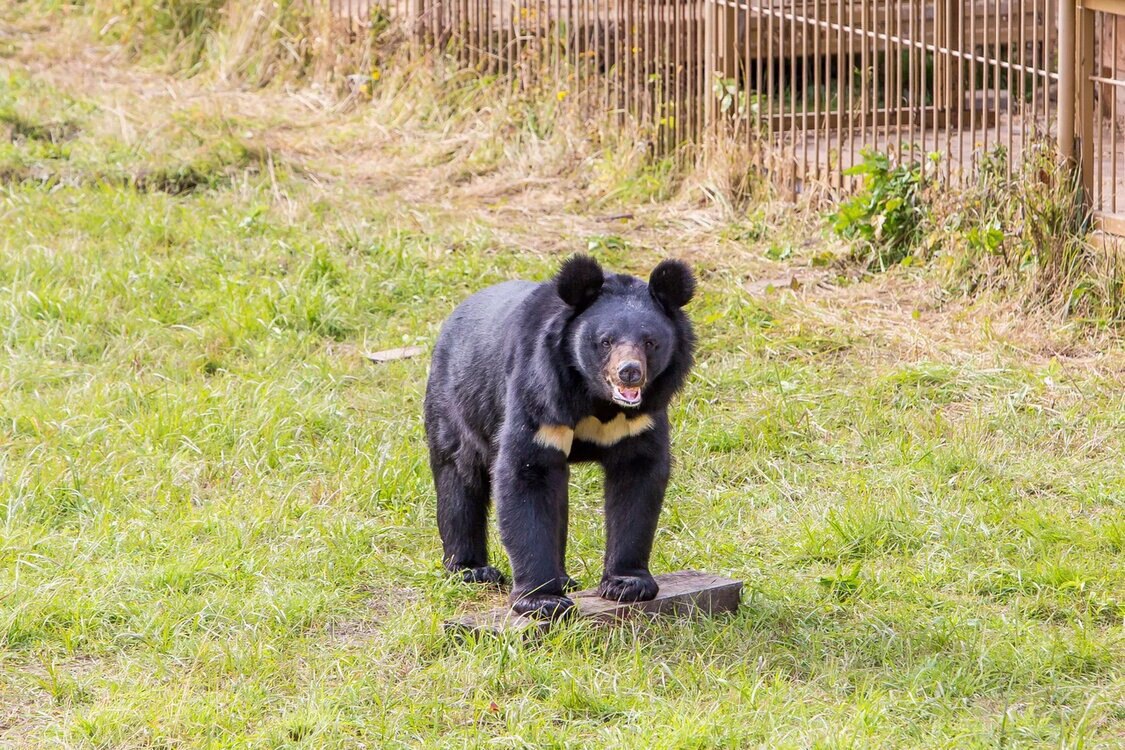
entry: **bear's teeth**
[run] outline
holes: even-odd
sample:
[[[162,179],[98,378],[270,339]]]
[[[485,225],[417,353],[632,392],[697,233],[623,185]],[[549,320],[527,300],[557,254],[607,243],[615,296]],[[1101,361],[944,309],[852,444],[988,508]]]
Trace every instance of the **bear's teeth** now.
[[[616,394],[621,401],[630,404],[634,404],[640,401],[640,388],[615,388]]]

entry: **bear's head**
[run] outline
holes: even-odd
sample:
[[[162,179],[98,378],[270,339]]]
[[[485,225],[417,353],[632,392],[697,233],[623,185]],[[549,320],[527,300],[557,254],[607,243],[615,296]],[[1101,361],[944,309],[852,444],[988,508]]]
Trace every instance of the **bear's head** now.
[[[695,280],[690,268],[679,260],[663,260],[652,272],[647,283],[633,276],[618,274],[606,276],[597,262],[588,256],[578,255],[566,260],[555,279],[558,295],[573,313],[568,330],[568,349],[592,396],[629,408],[640,407],[649,387],[658,382],[662,375],[674,372],[676,381],[670,390],[678,388],[691,359],[692,334],[690,324],[681,309],[694,296]]]

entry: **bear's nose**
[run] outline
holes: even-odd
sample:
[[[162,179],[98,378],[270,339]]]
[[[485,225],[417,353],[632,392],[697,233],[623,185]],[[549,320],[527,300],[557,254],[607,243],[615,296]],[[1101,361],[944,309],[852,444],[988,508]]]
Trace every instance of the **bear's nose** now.
[[[622,364],[618,369],[618,377],[622,384],[628,386],[634,386],[640,384],[643,379],[643,371],[639,362],[633,361],[629,361]]]

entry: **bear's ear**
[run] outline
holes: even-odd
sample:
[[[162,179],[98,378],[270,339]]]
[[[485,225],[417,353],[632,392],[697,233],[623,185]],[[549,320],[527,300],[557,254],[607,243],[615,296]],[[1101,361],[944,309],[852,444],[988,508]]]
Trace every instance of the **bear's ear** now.
[[[680,260],[666,259],[658,264],[651,274],[649,281],[650,291],[655,298],[668,309],[680,308],[687,304],[693,297],[695,289],[695,278],[689,266]]]
[[[555,280],[559,296],[568,305],[579,311],[586,308],[596,300],[604,282],[604,273],[599,264],[590,256],[579,254],[568,258],[560,268]]]

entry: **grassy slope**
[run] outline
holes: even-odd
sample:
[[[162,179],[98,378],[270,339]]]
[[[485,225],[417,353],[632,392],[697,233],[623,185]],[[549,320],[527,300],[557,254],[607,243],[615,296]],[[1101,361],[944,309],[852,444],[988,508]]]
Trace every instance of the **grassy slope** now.
[[[0,149],[0,344],[0,741],[17,746],[354,747],[418,746],[819,747],[1108,746],[1125,741],[1125,562],[1122,365],[1117,348],[1078,360],[1012,346],[981,316],[925,310],[917,321],[852,294],[750,296],[741,288],[745,272],[777,273],[758,258],[770,243],[789,242],[783,230],[768,229],[758,245],[734,246],[683,207],[629,206],[639,217],[611,231],[588,219],[596,189],[559,205],[554,185],[537,192],[548,211],[513,207],[510,188],[474,193],[490,176],[459,175],[453,190],[426,134],[386,130],[375,115],[310,114],[301,97],[234,94],[193,98],[188,84],[112,67],[46,66],[50,42],[41,33],[9,37],[0,109],[14,140]],[[655,569],[697,568],[746,578],[745,605],[736,617],[599,630],[574,626],[529,649],[495,643],[455,647],[439,633],[442,618],[496,601],[442,575],[420,416],[426,358],[372,366],[358,351],[432,341],[440,320],[464,294],[497,279],[549,275],[561,254],[590,245],[609,263],[641,273],[666,251],[695,259],[702,271],[702,296],[692,308],[702,342],[700,365],[674,415],[677,468],[657,546]],[[585,467],[573,472],[571,573],[592,584],[600,573],[599,477]],[[163,180],[150,175],[191,175],[190,188]]]

